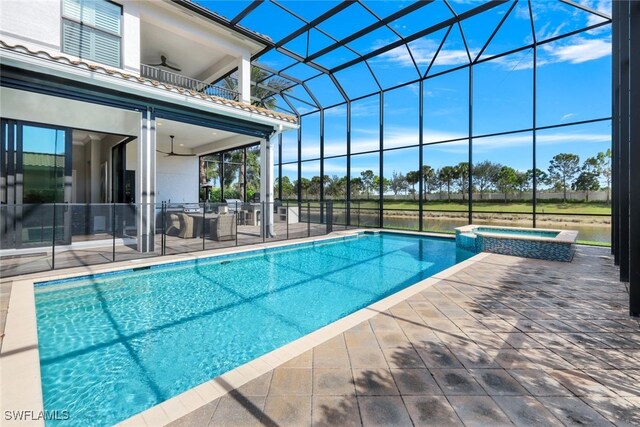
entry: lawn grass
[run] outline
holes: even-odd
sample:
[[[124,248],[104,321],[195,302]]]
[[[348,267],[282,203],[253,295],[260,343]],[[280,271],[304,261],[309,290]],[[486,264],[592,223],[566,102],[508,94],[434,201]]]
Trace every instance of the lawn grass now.
[[[566,204],[553,202],[543,202],[539,201],[537,204],[537,214],[588,214],[597,215],[602,214],[607,215],[611,215],[611,206],[603,202],[571,202]],[[474,201],[473,212],[513,212],[532,213],[532,204],[524,202],[510,202],[506,203],[494,201],[488,202]],[[449,203],[445,201],[431,201],[423,204],[425,210],[442,211],[467,211],[468,203],[460,201],[453,201]],[[404,209],[407,210],[419,210],[418,201],[404,200],[384,200],[384,210]],[[375,209],[379,207],[377,201],[355,201],[351,203],[353,207],[359,206],[362,208]],[[334,206],[338,206],[339,202],[335,202]]]
[[[578,244],[591,246],[604,247],[611,247],[611,243],[609,242],[592,241],[586,240],[577,240],[576,243]]]

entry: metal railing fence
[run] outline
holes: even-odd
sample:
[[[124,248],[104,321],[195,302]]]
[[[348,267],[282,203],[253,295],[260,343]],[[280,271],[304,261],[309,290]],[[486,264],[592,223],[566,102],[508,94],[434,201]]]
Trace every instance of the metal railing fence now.
[[[163,203],[151,205],[139,204],[60,204],[0,205],[0,277],[6,277],[43,271],[207,250],[324,235],[339,229],[346,229],[347,207],[334,208],[333,202],[284,202],[270,203]],[[269,228],[264,219],[266,211],[273,215],[273,226]]]
[[[140,73],[142,77],[148,78],[156,81],[210,95],[236,101],[239,100],[239,93],[230,89],[216,85],[212,85],[202,81],[146,64],[141,64]]]

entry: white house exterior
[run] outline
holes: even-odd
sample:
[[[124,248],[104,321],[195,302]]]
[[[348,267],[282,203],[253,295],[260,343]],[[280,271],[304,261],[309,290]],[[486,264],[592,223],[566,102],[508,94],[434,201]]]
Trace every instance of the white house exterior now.
[[[297,128],[297,118],[250,105],[250,61],[252,56],[265,47],[257,41],[193,11],[186,1],[154,0],[3,0],[0,4],[0,115],[2,119],[2,160],[0,178],[0,202],[7,206],[43,203],[119,203],[132,201],[142,206],[137,216],[138,250],[152,250],[154,229],[154,205],[161,202],[198,202],[198,156],[261,141],[261,201],[273,202],[273,157],[270,142],[277,133]],[[34,173],[62,182],[60,193],[33,189],[39,179]],[[235,71],[238,78],[237,93],[209,84]],[[123,199],[124,182],[119,171],[135,169],[135,192]],[[196,157],[167,157],[156,150],[169,151],[169,135],[175,135],[175,150]],[[264,222],[272,224],[273,219],[265,212]]]

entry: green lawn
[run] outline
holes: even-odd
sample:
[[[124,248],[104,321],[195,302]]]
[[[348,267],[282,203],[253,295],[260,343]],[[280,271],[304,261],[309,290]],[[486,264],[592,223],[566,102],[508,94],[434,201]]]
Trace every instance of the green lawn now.
[[[571,214],[575,213],[586,214],[611,214],[611,209],[610,205],[600,202],[594,202],[588,203],[582,202],[560,203],[538,202],[537,207],[537,212],[541,214]],[[523,202],[512,202],[506,203],[493,201],[491,202],[481,202],[475,201],[473,209],[477,212],[489,211],[498,212],[517,212],[528,213],[532,212],[532,204]],[[466,211],[468,206],[467,202],[455,202],[453,201],[449,203],[445,202],[426,202],[423,209],[438,211]],[[385,200],[384,205],[385,210],[401,209],[414,210],[418,210],[418,201],[403,201]],[[365,208],[378,208],[378,201],[360,201],[360,207]],[[359,202],[355,201],[352,205],[357,206]],[[337,201],[334,206],[340,206]]]

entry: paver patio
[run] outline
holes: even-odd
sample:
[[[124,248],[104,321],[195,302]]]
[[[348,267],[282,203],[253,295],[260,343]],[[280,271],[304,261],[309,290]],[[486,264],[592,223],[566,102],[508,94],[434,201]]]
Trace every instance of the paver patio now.
[[[620,283],[608,249],[580,247],[572,263],[549,262],[497,255],[491,255],[365,322],[335,337],[200,408],[175,422],[173,426],[202,425],[229,426],[266,425],[271,426],[400,425],[636,425],[640,424],[640,330],[638,322],[628,316],[628,290]]]

